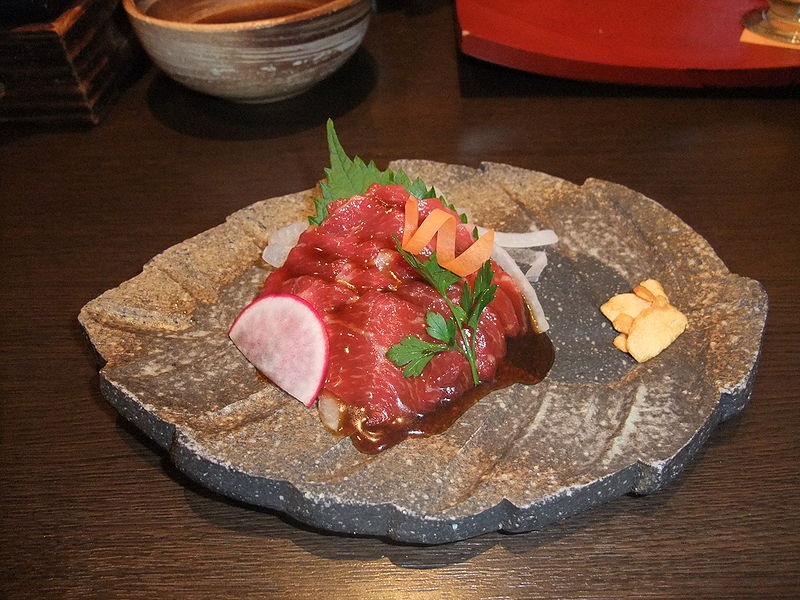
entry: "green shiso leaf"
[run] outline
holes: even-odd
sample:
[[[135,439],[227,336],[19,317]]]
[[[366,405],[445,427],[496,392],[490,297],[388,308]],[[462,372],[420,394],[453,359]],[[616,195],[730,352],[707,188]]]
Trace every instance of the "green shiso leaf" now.
[[[372,160],[368,164],[357,156],[351,159],[344,150],[339,140],[332,119],[327,120],[327,138],[329,153],[330,167],[324,170],[326,179],[320,183],[322,198],[313,198],[316,214],[308,218],[310,223],[316,225],[321,224],[328,215],[328,206],[331,202],[363,193],[374,183],[383,185],[394,184],[402,185],[408,192],[418,198],[435,198],[436,194],[433,188],[429,188],[418,178],[412,181],[404,171],[398,169],[397,174],[390,169],[380,171]]]

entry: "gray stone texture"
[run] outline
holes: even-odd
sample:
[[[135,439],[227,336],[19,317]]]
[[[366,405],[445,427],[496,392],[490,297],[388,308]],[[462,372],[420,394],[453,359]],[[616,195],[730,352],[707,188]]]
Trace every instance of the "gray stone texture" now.
[[[659,204],[619,185],[590,179],[580,186],[540,173],[488,162],[477,169],[423,161],[398,161],[391,166],[421,177],[482,225],[506,231],[553,228],[561,240],[547,250],[549,264],[536,288],[550,323],[557,358],[548,378],[533,387],[518,384],[484,397],[442,435],[408,440],[376,456],[358,453],[347,438],[337,438],[321,427],[316,414],[260,378],[227,338],[228,328],[239,311],[254,297],[268,272],[259,255],[272,231],[309,213],[309,191],[264,201],[236,212],[221,225],[169,249],[150,261],[139,275],[85,305],[79,319],[103,363],[101,385],[104,396],[123,415],[168,452],[176,467],[209,489],[249,504],[277,510],[321,529],[425,544],[449,542],[493,531],[528,532],[628,493],[647,494],[662,488],[680,473],[718,423],[740,412],[750,396],[766,318],[767,297],[759,283],[730,273],[704,239]],[[606,300],[649,277],[662,281],[672,303],[688,316],[689,326],[674,344],[650,362],[640,364],[611,346],[615,333],[597,308]]]

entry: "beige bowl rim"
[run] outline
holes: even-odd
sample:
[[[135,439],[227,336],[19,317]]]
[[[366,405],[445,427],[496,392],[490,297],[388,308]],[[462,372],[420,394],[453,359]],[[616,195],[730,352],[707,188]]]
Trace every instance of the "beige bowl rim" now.
[[[349,6],[361,3],[366,0],[331,0],[311,9],[281,17],[232,23],[210,24],[204,24],[188,23],[157,18],[152,17],[147,15],[139,9],[137,0],[123,0],[123,5],[127,13],[134,19],[151,25],[170,29],[210,33],[214,32],[244,30],[277,25],[284,23],[303,21],[341,10]]]

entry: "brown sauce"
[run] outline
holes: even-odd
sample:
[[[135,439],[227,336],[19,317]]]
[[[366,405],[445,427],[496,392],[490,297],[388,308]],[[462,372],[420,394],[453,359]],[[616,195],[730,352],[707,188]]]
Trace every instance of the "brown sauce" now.
[[[428,414],[406,422],[383,424],[379,430],[367,431],[357,425],[360,416],[356,414],[343,415],[345,424],[338,434],[350,436],[354,446],[363,453],[376,454],[402,441],[408,437],[426,437],[440,433],[447,429],[469,408],[489,393],[509,386],[516,383],[533,384],[542,381],[549,371],[554,361],[554,349],[548,335],[529,330],[527,334],[507,339],[507,352],[498,369],[497,376],[493,382],[480,384],[459,398],[443,401],[437,409]]]

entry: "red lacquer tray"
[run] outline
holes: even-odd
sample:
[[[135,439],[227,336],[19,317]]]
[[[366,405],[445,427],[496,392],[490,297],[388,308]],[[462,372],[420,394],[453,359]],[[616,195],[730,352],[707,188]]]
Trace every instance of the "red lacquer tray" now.
[[[633,84],[694,87],[707,86],[777,86],[800,82],[800,50],[739,41],[743,28],[739,20],[748,12],[766,5],[766,0],[675,0],[665,3],[594,0],[590,3],[577,3],[564,0],[456,0],[461,50],[467,55],[506,66],[542,74],[573,79]]]

